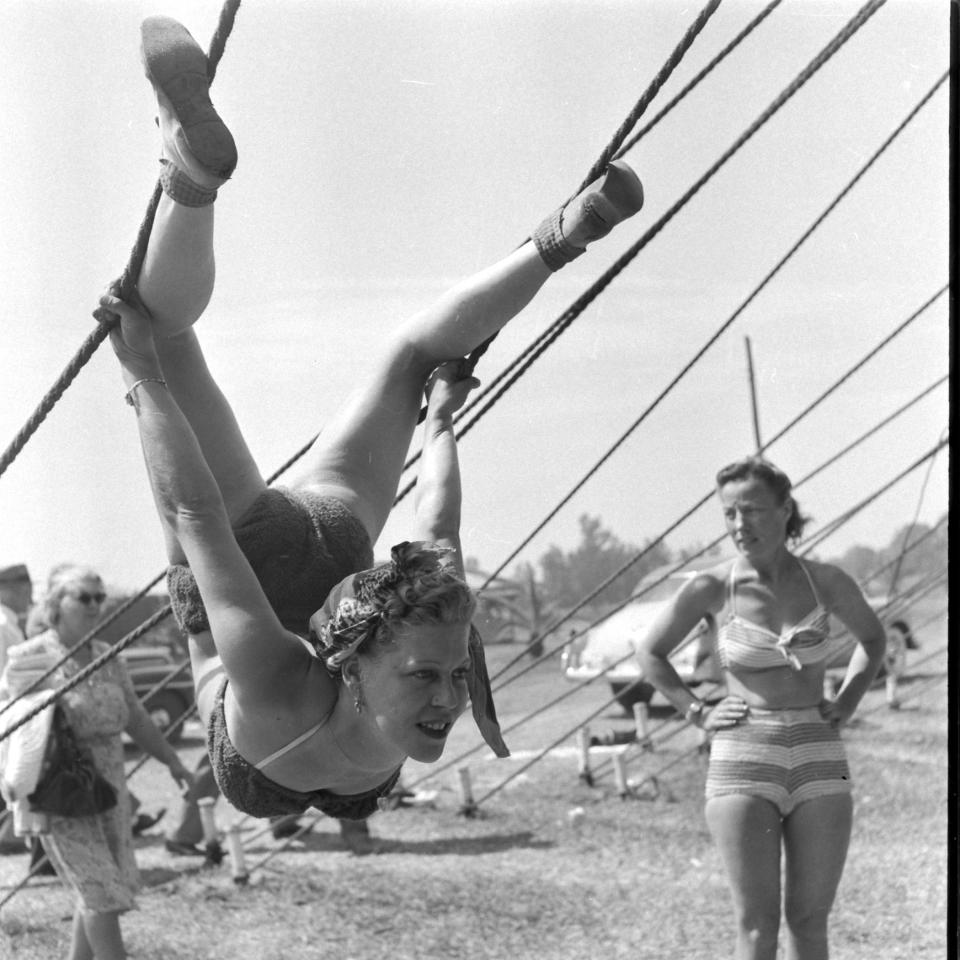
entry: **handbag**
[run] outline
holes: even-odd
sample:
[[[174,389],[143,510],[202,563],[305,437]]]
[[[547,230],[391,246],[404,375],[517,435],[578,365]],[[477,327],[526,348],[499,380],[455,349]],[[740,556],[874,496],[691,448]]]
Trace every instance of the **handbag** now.
[[[34,792],[27,797],[35,811],[67,817],[80,817],[91,816],[111,810],[118,802],[116,789],[96,770],[90,750],[80,746],[61,706],[57,703],[55,707],[43,770]]]

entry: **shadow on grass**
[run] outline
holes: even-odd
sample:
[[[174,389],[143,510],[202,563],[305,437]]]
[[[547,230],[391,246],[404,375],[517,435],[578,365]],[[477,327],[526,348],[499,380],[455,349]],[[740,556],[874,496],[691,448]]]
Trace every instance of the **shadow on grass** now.
[[[197,865],[186,868],[177,869],[164,867],[160,868],[147,868],[141,867],[139,871],[141,883],[145,887],[155,887],[169,882],[185,875],[199,873],[201,861],[197,861]]]
[[[555,843],[537,838],[530,830],[512,833],[472,837],[448,837],[426,840],[404,840],[378,836],[373,837],[376,854],[412,854],[424,856],[445,855],[478,855],[522,849],[544,850],[553,848]],[[348,848],[338,834],[327,833],[309,833],[284,850],[285,854],[308,854],[327,852],[343,852]]]
[[[406,840],[377,836],[372,837],[374,848],[373,855],[394,854],[411,854],[424,856],[445,855],[479,855],[523,849],[536,850],[547,850],[555,847],[555,843],[537,837],[530,830],[506,834],[499,834],[476,837],[449,837],[426,840]],[[339,834],[326,832],[310,832],[296,839],[281,851],[285,855],[349,852],[349,848]],[[180,876],[197,874],[212,867],[201,858],[192,858],[176,868],[140,868],[141,880],[145,886],[158,886]],[[253,842],[245,851],[251,856],[257,856],[277,850],[278,844]]]
[[[551,841],[536,838],[532,832],[525,831],[517,833],[479,837],[452,837],[433,840],[415,841],[394,840],[387,838],[376,838],[378,853],[400,853],[424,855],[475,855],[501,852],[520,849],[541,850],[551,849],[556,845]]]

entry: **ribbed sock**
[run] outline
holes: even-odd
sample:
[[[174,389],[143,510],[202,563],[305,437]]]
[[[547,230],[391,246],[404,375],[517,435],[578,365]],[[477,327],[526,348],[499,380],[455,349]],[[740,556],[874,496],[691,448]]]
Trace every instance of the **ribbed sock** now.
[[[213,203],[217,197],[217,189],[210,189],[198,185],[172,162],[166,159],[161,159],[160,183],[164,192],[176,202],[188,207],[202,207]]]
[[[531,237],[542,259],[551,271],[555,272],[584,253],[584,249],[573,245],[564,237],[561,227],[563,207],[550,214],[537,228]]]

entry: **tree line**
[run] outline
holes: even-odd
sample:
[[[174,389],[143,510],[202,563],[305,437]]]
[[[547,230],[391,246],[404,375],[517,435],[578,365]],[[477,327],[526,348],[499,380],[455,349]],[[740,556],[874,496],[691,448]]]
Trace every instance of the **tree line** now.
[[[487,642],[519,641],[531,645],[531,654],[537,656],[542,652],[544,634],[557,619],[597,591],[581,614],[585,621],[628,600],[648,574],[701,553],[702,545],[693,544],[675,551],[664,542],[647,540],[641,545],[622,540],[597,516],[583,513],[578,519],[580,541],[569,551],[552,544],[536,563],[520,563],[509,578],[499,578],[488,584],[476,558],[467,558],[468,579],[475,588],[484,585],[478,601],[477,623]],[[887,545],[878,549],[855,544],[839,556],[820,557],[843,568],[870,594],[894,594],[906,585],[945,569],[947,554],[947,515],[931,526],[923,523],[907,524],[897,530]],[[704,553],[703,562],[719,561],[724,552],[719,546]],[[601,585],[624,567],[623,573],[602,589]]]

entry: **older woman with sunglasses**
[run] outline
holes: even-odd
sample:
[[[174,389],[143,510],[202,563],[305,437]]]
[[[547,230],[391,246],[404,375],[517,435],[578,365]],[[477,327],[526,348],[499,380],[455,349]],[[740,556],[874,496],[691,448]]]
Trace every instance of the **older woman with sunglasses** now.
[[[192,778],[137,698],[124,664],[115,657],[58,699],[80,744],[90,749],[97,769],[117,789],[118,805],[105,813],[83,817],[49,816],[49,833],[42,835],[42,844],[58,875],[77,894],[69,957],[114,960],[126,956],[119,923],[120,913],[133,908],[139,881],[134,855],[121,733],[126,732],[140,748],[166,765],[173,779],[182,787],[188,787]],[[98,624],[106,594],[101,577],[89,567],[65,563],[51,572],[42,606],[43,619],[49,628],[14,648],[2,679],[14,697],[29,686],[31,677],[17,669],[20,661],[36,663],[38,654],[46,654],[51,665],[63,659]],[[103,641],[94,640],[78,647],[47,681],[47,687],[57,688],[109,648]]]

